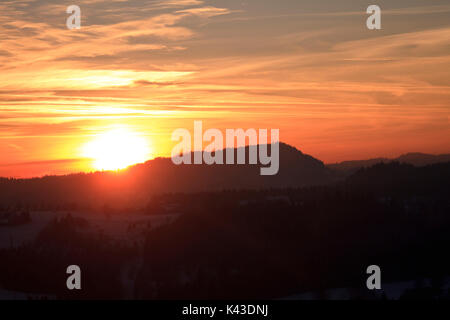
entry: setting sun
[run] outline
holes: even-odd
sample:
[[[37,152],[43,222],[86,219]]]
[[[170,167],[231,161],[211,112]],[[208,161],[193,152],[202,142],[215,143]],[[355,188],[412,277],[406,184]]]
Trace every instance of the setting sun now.
[[[83,148],[83,156],[90,158],[94,160],[93,167],[98,170],[116,170],[123,169],[131,165],[144,162],[149,159],[150,153],[150,149],[148,141],[137,133],[124,129],[114,129],[99,135],[92,141],[88,142]]]

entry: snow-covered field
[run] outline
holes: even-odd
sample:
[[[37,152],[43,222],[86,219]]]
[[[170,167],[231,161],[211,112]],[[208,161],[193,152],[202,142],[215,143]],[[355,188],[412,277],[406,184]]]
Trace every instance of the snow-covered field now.
[[[363,299],[363,300],[380,299],[385,298],[391,300],[397,300],[408,290],[416,288],[417,284],[417,280],[410,280],[408,281],[403,281],[387,283],[382,283],[382,289],[380,290],[370,291],[365,289],[349,288],[334,288],[322,291],[323,292],[308,292],[283,298],[282,300],[318,300],[322,299],[333,300],[340,300]],[[443,285],[441,289],[448,293],[450,289],[450,277],[448,276],[443,279]],[[422,284],[423,287],[431,287],[431,279],[422,279],[423,283]]]
[[[121,239],[125,240],[136,237],[140,231],[150,227],[152,228],[169,223],[179,216],[177,214],[165,215],[156,215],[150,216],[137,213],[133,213],[117,215],[111,215],[109,218],[102,214],[95,214],[83,212],[69,212],[74,217],[80,217],[87,220],[91,230],[95,230],[119,240]],[[18,246],[27,242],[32,242],[45,226],[56,217],[64,217],[68,212],[60,212],[40,211],[38,212],[31,212],[31,223],[25,225],[15,226],[0,226],[0,248],[7,248],[13,246]]]

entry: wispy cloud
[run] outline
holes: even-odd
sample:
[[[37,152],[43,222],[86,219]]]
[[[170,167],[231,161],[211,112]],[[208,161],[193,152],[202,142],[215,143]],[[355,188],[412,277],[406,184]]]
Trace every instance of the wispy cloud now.
[[[213,127],[280,127],[284,141],[294,144],[326,161],[355,157],[386,155],[389,150],[441,152],[450,147],[449,142],[438,144],[430,141],[449,134],[450,68],[450,5],[444,1],[429,2],[417,0],[412,7],[408,1],[380,2],[383,12],[383,31],[368,31],[365,27],[365,3],[346,0],[317,2],[252,0],[244,1],[158,0],[154,1],[76,0],[82,11],[82,30],[68,30],[65,25],[66,9],[74,1],[38,0],[10,0],[0,2],[0,152],[6,150],[11,163],[46,158],[77,158],[77,147],[93,133],[119,123],[126,123],[139,131],[157,135],[161,155],[168,152],[171,130],[194,119],[205,119]],[[387,135],[390,139],[382,145]]]

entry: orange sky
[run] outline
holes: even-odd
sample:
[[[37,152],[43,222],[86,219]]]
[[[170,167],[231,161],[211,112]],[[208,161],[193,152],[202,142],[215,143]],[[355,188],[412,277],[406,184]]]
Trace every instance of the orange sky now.
[[[394,157],[407,152],[450,153],[450,5],[447,1],[406,0],[390,1],[375,1],[382,9],[382,30],[372,31],[365,28],[367,1],[229,0],[158,0],[150,1],[90,0],[9,0],[0,2],[0,176],[23,177],[93,170],[91,161],[83,158],[83,147],[103,133],[116,128],[124,128],[147,139],[151,148],[149,157],[168,156],[176,142],[171,142],[171,132],[177,128],[193,129],[193,120],[203,120],[204,128],[280,128],[280,139],[325,162],[386,156]],[[82,14],[81,30],[67,30],[66,25],[66,7],[73,4],[80,5]]]

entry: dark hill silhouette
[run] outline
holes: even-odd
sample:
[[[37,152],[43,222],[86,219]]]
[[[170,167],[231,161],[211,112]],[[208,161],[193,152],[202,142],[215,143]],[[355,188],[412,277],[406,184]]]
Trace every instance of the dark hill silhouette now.
[[[446,198],[450,189],[450,162],[438,163],[421,167],[417,167],[410,164],[402,163],[396,161],[394,162],[377,164],[369,168],[362,168],[346,179],[346,183],[352,186],[356,189],[370,190],[377,193],[384,194],[392,194],[393,191],[397,193],[400,191],[409,194],[419,195],[430,194],[435,196],[442,193]]]
[[[359,168],[369,167],[379,163],[399,162],[409,164],[416,166],[424,166],[437,163],[441,163],[450,161],[450,154],[433,155],[429,154],[419,153],[408,153],[396,158],[392,159],[386,158],[377,158],[365,160],[360,160],[346,161],[338,163],[331,164],[325,165],[329,168],[338,171],[342,173],[350,174],[356,172]]]
[[[317,299],[333,298],[327,294],[331,288],[347,288],[351,299],[372,299],[377,297],[365,288],[367,266],[376,263],[381,266],[383,283],[402,283],[416,280],[414,291],[405,294],[404,298],[421,298],[446,299],[450,298],[447,283],[450,267],[448,252],[450,241],[450,201],[448,196],[450,189],[450,162],[419,167],[394,162],[361,169],[342,182],[327,186],[256,191],[232,191],[160,195],[151,200],[155,203],[175,203],[184,206],[185,212],[172,222],[155,228],[141,229],[144,243],[127,241],[91,227],[102,220],[62,215],[49,222],[32,242],[20,246],[0,249],[0,282],[4,290],[29,293],[44,292],[62,299],[117,299],[133,297],[137,299],[236,300],[278,299],[308,292],[317,294]],[[34,191],[54,197],[65,196],[71,185],[65,182],[78,180],[78,196],[89,195],[95,200],[94,190],[110,190],[114,187],[120,194],[122,186],[117,181],[137,187],[134,177],[149,169],[144,163],[121,174],[105,173],[15,181],[22,197],[32,196],[23,186],[33,185]],[[74,260],[83,267],[84,290],[66,290],[64,271]],[[293,149],[285,149],[291,153],[293,164],[306,158]],[[167,167],[163,158],[147,165]],[[124,273],[132,282],[127,289],[122,281]],[[431,296],[429,285],[425,285],[425,279],[431,279]],[[320,162],[309,158],[319,168]],[[126,223],[128,219],[118,220],[114,222]],[[129,233],[129,240],[138,239]]]
[[[424,166],[437,163],[448,162],[450,161],[450,154],[433,155],[421,153],[410,153],[402,155],[394,160],[402,163],[406,163],[411,164],[417,166]]]
[[[63,176],[48,176],[40,178],[26,179],[0,179],[0,203],[7,204],[31,204],[36,205],[77,203],[82,204],[112,204],[133,205],[146,203],[151,195],[162,193],[181,192],[219,191],[226,189],[257,189],[310,186],[327,184],[336,180],[332,171],[324,166],[323,162],[303,153],[295,148],[280,142],[280,167],[278,175],[272,176],[260,176],[260,165],[174,165],[170,158],[159,158],[129,168],[118,172],[99,172],[87,174],[75,174]],[[245,147],[247,156],[249,148]]]
[[[369,293],[364,285],[366,267],[376,260],[382,266],[385,283],[425,278],[432,278],[437,294],[449,294],[447,290],[438,291],[441,286],[439,279],[448,274],[450,263],[447,253],[450,241],[450,227],[448,194],[450,190],[450,162],[420,167],[395,162],[362,169],[343,182],[335,185],[296,189],[255,192],[254,197],[260,199],[244,206],[234,205],[240,194],[230,193],[195,195],[186,206],[196,208],[171,224],[148,235],[145,250],[144,266],[139,276],[137,286],[139,298],[148,299],[272,299],[312,290],[319,293],[326,288],[364,288],[364,294]],[[266,195],[280,191],[290,198],[290,202],[271,202]],[[193,280],[183,283],[181,274]],[[158,283],[157,289],[149,284]],[[202,203],[198,209],[195,203]],[[363,295],[354,298],[364,299]]]

